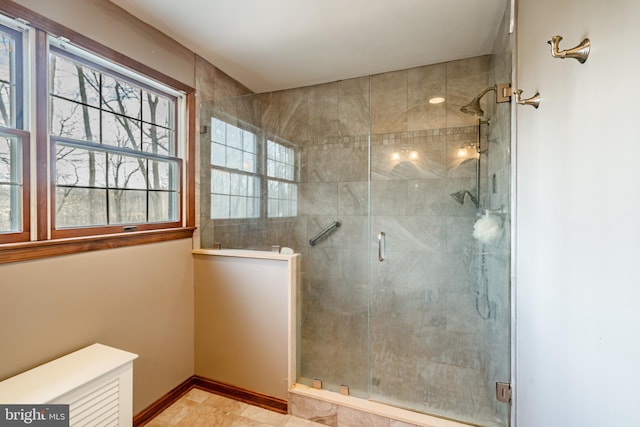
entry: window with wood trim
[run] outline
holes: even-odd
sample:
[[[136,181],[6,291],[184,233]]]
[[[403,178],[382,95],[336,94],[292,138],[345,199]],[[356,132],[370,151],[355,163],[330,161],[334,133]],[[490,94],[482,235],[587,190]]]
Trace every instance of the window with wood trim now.
[[[0,24],[0,243],[27,241],[30,235],[29,210],[29,153],[30,135],[24,129],[25,117],[24,110],[24,48],[23,33],[19,30]]]
[[[195,226],[194,155],[195,90],[183,83],[67,28],[16,3],[6,2],[0,5],[0,263],[191,237]],[[49,34],[63,34],[65,38],[54,38]]]
[[[49,115],[52,180],[52,233],[53,237],[106,233],[127,230],[167,228],[180,226],[180,181],[182,166],[176,134],[177,96],[147,85],[144,81],[120,74],[88,59],[89,53],[81,57],[51,45],[49,56]]]

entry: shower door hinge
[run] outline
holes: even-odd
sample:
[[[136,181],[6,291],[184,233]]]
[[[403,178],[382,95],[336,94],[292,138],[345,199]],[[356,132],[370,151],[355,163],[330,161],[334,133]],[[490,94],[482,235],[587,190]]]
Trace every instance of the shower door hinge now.
[[[496,103],[511,102],[512,92],[511,84],[508,83],[496,84]]]
[[[501,402],[510,403],[512,402],[512,391],[510,383],[496,382],[496,399]]]

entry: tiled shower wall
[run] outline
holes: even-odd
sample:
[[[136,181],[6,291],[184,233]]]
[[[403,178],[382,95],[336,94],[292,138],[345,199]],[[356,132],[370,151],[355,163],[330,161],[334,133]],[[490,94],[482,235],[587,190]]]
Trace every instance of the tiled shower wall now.
[[[202,106],[202,118],[221,112],[292,142],[299,153],[298,216],[294,218],[215,221],[209,220],[207,202],[202,198],[202,247],[218,242],[224,247],[267,249],[273,244],[291,247],[302,254],[302,281],[299,291],[299,381],[308,383],[316,377],[328,388],[349,385],[351,393],[415,410],[490,425],[501,425],[488,380],[494,351],[492,318],[484,319],[478,305],[478,247],[471,236],[477,212],[469,198],[462,206],[448,195],[463,189],[475,194],[477,161],[473,150],[460,151],[477,140],[477,118],[461,113],[458,109],[495,82],[490,80],[493,56],[484,56],[284,91],[224,99]],[[343,224],[331,235],[312,248],[307,241],[335,219]],[[377,232],[386,232],[386,260],[377,261]],[[201,159],[209,159],[207,134],[202,135]],[[201,177],[204,193],[209,179],[204,162]],[[431,104],[427,101],[436,95],[447,98],[444,104]],[[487,112],[494,97],[489,93],[481,103]],[[483,179],[483,198],[488,199],[486,175]]]

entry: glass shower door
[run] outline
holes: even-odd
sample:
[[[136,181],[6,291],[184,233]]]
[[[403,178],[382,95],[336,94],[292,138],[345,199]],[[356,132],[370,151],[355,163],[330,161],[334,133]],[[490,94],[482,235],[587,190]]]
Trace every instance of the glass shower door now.
[[[500,134],[509,128],[508,117],[509,105],[504,105],[505,112],[490,124],[462,116],[458,126],[391,133],[375,133],[371,134],[370,249],[370,399],[395,406],[479,425],[495,427],[508,425],[508,405],[495,399],[495,381],[509,381],[509,239],[506,231],[499,240],[485,245],[473,237],[475,223],[493,204],[508,203],[509,191],[508,182],[488,174],[508,170],[508,140],[498,141]],[[505,216],[490,209],[503,231],[509,228]],[[503,189],[494,183],[496,195],[488,182],[496,180],[507,185]],[[461,191],[465,199],[456,197]]]

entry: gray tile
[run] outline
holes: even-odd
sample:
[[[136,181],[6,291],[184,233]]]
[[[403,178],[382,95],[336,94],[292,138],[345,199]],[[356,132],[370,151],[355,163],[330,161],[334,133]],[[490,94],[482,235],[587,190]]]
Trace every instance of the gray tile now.
[[[429,100],[434,97],[442,97],[447,98],[446,88],[447,67],[445,63],[413,68],[408,70],[408,131],[427,129],[442,128],[446,128],[446,114],[447,112],[446,103],[436,104],[429,103]]]
[[[302,183],[298,185],[298,215],[338,215],[338,200],[337,183]]]
[[[338,103],[339,125],[339,134],[342,136],[348,136],[367,135],[370,130],[370,91],[369,87],[370,81],[370,77],[360,77],[362,78],[349,79],[338,82]]]
[[[381,134],[393,132],[403,132],[407,130],[407,84],[408,74],[407,70],[404,70],[371,76],[371,130],[373,134]]]
[[[309,120],[309,135],[313,138],[329,138],[339,136],[338,101],[338,91],[339,83],[335,82],[331,83],[313,86],[310,89],[308,108]]]
[[[338,197],[338,215],[360,216],[368,215],[368,194],[369,186],[367,182],[339,182]]]

